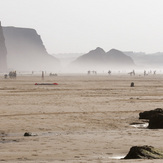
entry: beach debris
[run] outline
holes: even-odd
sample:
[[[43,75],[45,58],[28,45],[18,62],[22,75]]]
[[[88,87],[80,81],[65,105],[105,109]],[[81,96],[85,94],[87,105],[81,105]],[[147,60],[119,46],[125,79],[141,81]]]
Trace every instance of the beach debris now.
[[[148,128],[151,129],[163,129],[163,113],[159,113],[151,117],[149,121],[149,124]]]
[[[30,132],[26,132],[25,131],[24,136],[37,136],[37,134],[34,134]]]
[[[58,85],[58,83],[35,83],[35,85]]]
[[[131,83],[130,87],[134,87],[134,82],[131,82]]]
[[[126,159],[163,159],[163,152],[157,149],[156,149],[152,146],[145,145],[143,146],[135,146],[131,147],[129,153],[123,158]]]
[[[148,111],[146,111],[139,113],[139,119],[148,119],[148,120],[152,117],[160,113],[163,113],[163,109],[161,108],[156,108],[156,109]]]

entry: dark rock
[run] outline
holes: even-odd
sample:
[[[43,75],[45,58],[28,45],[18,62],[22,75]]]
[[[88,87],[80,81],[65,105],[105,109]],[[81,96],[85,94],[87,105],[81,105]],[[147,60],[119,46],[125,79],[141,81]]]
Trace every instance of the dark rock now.
[[[134,82],[132,82],[130,86],[130,87],[134,87]]]
[[[0,23],[0,72],[6,72],[7,70],[7,49],[6,48],[4,35],[3,30],[1,25],[1,21]]]
[[[125,159],[163,159],[163,152],[159,150],[154,148],[155,147],[144,145],[146,146],[135,146],[131,147],[130,151],[129,152],[124,158]]]
[[[163,112],[162,114],[160,113],[157,114],[151,117],[149,121],[149,124],[148,128],[151,129],[163,129]]]
[[[24,136],[32,136],[32,133],[28,132],[26,132],[25,131]]]
[[[148,120],[152,117],[160,113],[163,113],[163,109],[159,108],[152,110],[139,113],[139,119],[148,119]]]
[[[25,131],[24,136],[37,136],[37,134],[34,134],[30,132],[26,132]]]

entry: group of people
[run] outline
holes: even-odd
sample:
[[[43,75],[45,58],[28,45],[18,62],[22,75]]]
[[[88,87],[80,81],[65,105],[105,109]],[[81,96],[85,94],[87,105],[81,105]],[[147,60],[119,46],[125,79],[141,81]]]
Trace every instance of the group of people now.
[[[6,80],[8,76],[10,77],[8,78],[15,79],[17,75],[16,71],[10,71],[8,75],[6,74],[5,73],[4,77]]]
[[[92,72],[92,74],[97,74],[97,72],[93,70],[94,71],[90,71],[89,69],[88,74],[89,76]]]

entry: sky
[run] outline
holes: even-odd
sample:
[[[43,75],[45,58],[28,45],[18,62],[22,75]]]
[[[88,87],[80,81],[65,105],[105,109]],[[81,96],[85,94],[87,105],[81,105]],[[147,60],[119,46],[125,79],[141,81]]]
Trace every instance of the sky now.
[[[106,52],[113,48],[124,51],[144,52],[148,53],[163,52],[163,0],[0,0],[0,20],[3,26],[11,26],[35,29],[39,35],[41,35],[42,40],[49,54],[66,53],[86,53],[98,47],[102,47]]]

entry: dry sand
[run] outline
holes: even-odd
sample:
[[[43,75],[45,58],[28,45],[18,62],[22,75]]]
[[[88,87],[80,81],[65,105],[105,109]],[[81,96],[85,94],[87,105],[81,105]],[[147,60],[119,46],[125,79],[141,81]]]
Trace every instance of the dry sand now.
[[[109,76],[98,75],[94,76],[82,75],[75,76],[71,75],[64,76],[50,77],[45,77],[43,82],[39,76],[18,76],[16,80],[10,79],[4,79],[1,75],[0,84],[0,161],[11,162],[38,162],[42,163],[46,162],[95,163],[101,163],[105,162],[110,163],[134,162],[151,163],[161,163],[163,160],[121,160],[115,158],[125,156],[128,152],[131,146],[138,145],[150,145],[163,150],[163,130],[151,130],[143,128],[136,128],[130,125],[130,123],[137,122],[143,122],[138,119],[139,112],[153,109],[163,107],[163,76],[159,75],[153,76],[138,76],[134,77],[113,75]],[[36,82],[41,83],[52,83],[56,82],[60,85],[34,85]],[[23,136],[25,132],[31,132],[39,136],[25,137]],[[133,80],[135,87],[131,88],[130,84]]]

